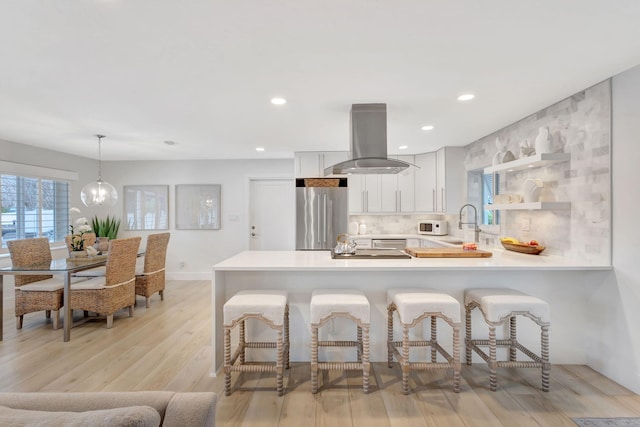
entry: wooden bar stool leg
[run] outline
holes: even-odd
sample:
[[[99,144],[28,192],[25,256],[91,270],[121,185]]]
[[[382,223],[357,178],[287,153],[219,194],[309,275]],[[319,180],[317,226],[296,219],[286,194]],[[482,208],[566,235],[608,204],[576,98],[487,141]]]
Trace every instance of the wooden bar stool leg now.
[[[542,389],[545,393],[549,391],[549,382],[550,376],[551,366],[549,362],[549,326],[541,326],[541,348],[542,370]]]
[[[437,319],[435,316],[431,316],[431,362],[436,364],[437,360],[437,352],[436,348],[437,340]]]
[[[356,349],[357,351],[357,361],[358,363],[362,363],[362,356],[363,350],[362,346],[363,340],[363,332],[361,327],[357,325],[357,339],[356,337],[357,343]]]
[[[289,308],[288,304],[285,308],[284,325],[284,343],[286,347],[285,354],[285,358],[284,365],[285,369],[290,369],[290,347],[289,324]]]
[[[393,363],[393,355],[392,351],[393,339],[393,317],[394,311],[391,305],[388,308],[388,317],[387,315],[388,322],[387,326],[388,330],[387,337],[387,345],[388,363],[388,367],[391,368]]]
[[[465,348],[466,360],[466,365],[472,365],[472,350],[471,346],[472,334],[471,311],[472,310],[471,305],[466,305],[465,308],[466,332]]]
[[[496,326],[489,326],[489,357],[490,359],[488,365],[489,365],[489,369],[490,387],[491,391],[496,391],[497,387],[497,359],[496,349],[497,345],[496,340]]]
[[[239,362],[241,365],[245,364],[245,348],[246,344],[245,329],[245,322],[244,320],[240,322],[239,323],[239,343],[240,349],[239,358]]]
[[[278,396],[283,396],[283,386],[284,364],[284,355],[283,332],[284,326],[277,331],[277,338],[276,345],[277,351],[276,374],[276,380],[277,390]]]
[[[409,363],[410,349],[409,334],[409,330],[408,326],[403,325],[402,353],[401,370],[402,368],[402,390],[403,394],[408,395],[409,393],[409,379],[410,367]]]
[[[224,379],[225,387],[225,395],[228,396],[231,394],[231,347],[230,340],[231,342],[230,334],[231,332],[229,328],[225,327],[224,334],[224,369],[225,381]]]
[[[317,393],[318,387],[318,327],[313,325],[312,324],[311,331],[312,338],[311,349],[311,390],[313,394]]]
[[[509,361],[517,361],[517,350],[516,345],[517,341],[516,320],[516,316],[511,316],[510,321],[510,350]]]
[[[461,368],[460,359],[460,326],[453,326],[453,353],[452,357],[453,361],[453,391],[457,394],[460,390],[460,372]]]
[[[363,392],[368,394],[369,385],[370,365],[369,360],[370,356],[369,327],[367,326],[363,328],[358,328],[362,330],[362,341],[363,353],[362,357],[363,379]]]

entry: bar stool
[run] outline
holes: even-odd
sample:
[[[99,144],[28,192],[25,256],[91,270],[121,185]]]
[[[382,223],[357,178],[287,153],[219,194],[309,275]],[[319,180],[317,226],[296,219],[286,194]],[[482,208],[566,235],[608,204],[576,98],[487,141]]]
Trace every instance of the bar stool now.
[[[464,294],[466,317],[466,362],[469,366],[472,361],[472,349],[489,365],[490,389],[494,392],[497,388],[497,368],[541,368],[542,374],[542,391],[548,391],[551,365],[549,361],[549,340],[550,312],[548,303],[540,299],[512,289],[467,289]],[[516,320],[517,315],[526,316],[541,327],[541,354],[537,355],[517,341]],[[471,339],[471,312],[475,307],[479,307],[489,328],[489,339]],[[496,340],[496,327],[504,325],[509,320],[509,339]],[[509,347],[509,361],[497,361],[497,347]],[[533,361],[517,361],[517,349],[529,357]],[[490,351],[488,356],[479,346],[488,346]]]
[[[363,292],[355,290],[315,290],[312,294],[310,305],[310,316],[312,340],[311,355],[311,377],[312,393],[317,393],[318,387],[318,370],[362,370],[363,380],[363,392],[368,394],[370,366],[369,353],[370,304]],[[318,341],[318,329],[330,320],[339,317],[350,319],[357,324],[357,341]],[[318,351],[318,347],[357,347],[357,362],[318,362]]]
[[[266,290],[250,290],[238,292],[223,305],[224,329],[224,357],[225,395],[229,396],[231,392],[231,372],[275,372],[278,396],[283,396],[283,378],[284,368],[289,369],[289,310],[286,291]],[[275,342],[247,342],[245,336],[246,332],[245,323],[247,319],[257,319],[277,331],[277,338]],[[277,349],[277,361],[272,364],[265,364],[247,363],[245,359],[245,352],[246,348],[256,348],[260,349],[273,348]],[[231,356],[231,331],[235,326],[239,326],[239,340],[237,350]]]
[[[453,369],[453,390],[457,393],[460,389],[460,342],[461,310],[460,303],[453,297],[435,290],[427,289],[392,289],[387,291],[388,325],[388,335],[387,339],[388,355],[388,366],[392,367],[394,354],[400,364],[402,371],[402,390],[404,394],[409,394],[409,377],[411,370],[422,370]],[[442,319],[453,328],[453,355],[449,354],[437,341],[437,318]],[[426,318],[431,318],[431,340],[409,340],[410,329],[418,325]],[[410,362],[410,347],[431,347],[431,362]],[[393,331],[394,312],[397,312],[402,328],[402,341],[394,341]],[[437,362],[437,353],[445,358],[447,362]]]

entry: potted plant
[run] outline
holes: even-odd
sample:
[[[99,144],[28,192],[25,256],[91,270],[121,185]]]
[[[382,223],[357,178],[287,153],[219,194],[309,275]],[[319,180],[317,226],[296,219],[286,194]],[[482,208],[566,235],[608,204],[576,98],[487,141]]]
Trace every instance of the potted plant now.
[[[103,219],[99,218],[97,215],[92,218],[92,223],[93,231],[95,232],[98,239],[98,251],[104,251],[108,250],[108,241],[116,238],[118,233],[121,221],[115,217],[111,217],[108,215]]]

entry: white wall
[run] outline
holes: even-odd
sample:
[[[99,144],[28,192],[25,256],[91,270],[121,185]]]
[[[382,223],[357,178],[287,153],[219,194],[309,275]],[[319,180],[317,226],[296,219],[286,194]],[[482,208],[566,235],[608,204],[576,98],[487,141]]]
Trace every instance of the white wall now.
[[[640,271],[638,264],[640,233],[640,194],[638,172],[640,162],[640,67],[636,67],[614,77],[612,81],[612,203],[612,260],[614,271],[593,293],[590,300],[593,324],[588,326],[591,332],[588,364],[593,368],[640,394],[640,308]]]
[[[249,187],[249,178],[260,177],[293,178],[293,159],[278,160],[222,160],[103,162],[102,169],[103,179],[113,184],[121,196],[123,185],[169,185],[169,219],[171,238],[167,255],[167,277],[171,279],[211,279],[211,265],[249,247],[248,229]],[[80,208],[83,215],[89,218],[96,214],[102,216],[109,214],[123,219],[123,205],[121,200],[112,208],[87,208],[80,202],[80,191],[85,184],[96,179],[98,162],[94,160],[8,141],[0,140],[0,160],[78,172],[79,181],[71,183],[71,206]],[[191,230],[174,230],[175,210],[175,184],[222,184],[222,228],[218,230],[199,231]],[[127,232],[121,225],[120,238],[140,234],[143,238],[143,248],[146,243],[146,235],[151,232]],[[0,260],[0,264],[8,262],[8,258]]]
[[[169,185],[169,224],[171,236],[167,254],[167,277],[171,279],[210,279],[212,265],[232,255],[249,248],[249,178],[262,177],[293,178],[293,158],[282,160],[203,160],[181,161],[137,161],[103,162],[103,178],[114,185],[121,193],[123,185]],[[221,230],[175,230],[175,184],[221,184]],[[142,235],[144,241],[150,232],[124,231],[122,226],[119,236]],[[123,205],[121,199],[113,209],[119,217],[123,218]],[[293,181],[291,191],[295,191]]]

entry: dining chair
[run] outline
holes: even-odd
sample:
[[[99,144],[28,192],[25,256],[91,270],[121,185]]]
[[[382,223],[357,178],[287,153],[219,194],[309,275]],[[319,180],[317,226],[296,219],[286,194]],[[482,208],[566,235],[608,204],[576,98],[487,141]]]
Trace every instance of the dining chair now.
[[[146,308],[150,308],[150,297],[157,292],[158,292],[162,301],[164,300],[166,256],[170,233],[164,233],[152,234],[147,237],[147,243],[145,252],[143,268],[136,271],[135,290],[136,295],[144,296],[146,300]]]
[[[133,316],[133,311],[135,300],[135,270],[137,254],[141,239],[140,237],[130,237],[132,238],[117,239],[110,241],[110,247],[106,264],[105,276],[95,277],[72,285],[70,297],[70,309],[75,310],[82,310],[86,312],[92,312],[106,316],[107,322],[107,328],[112,328],[114,313],[123,308],[129,308],[129,317]]]
[[[17,330],[22,329],[24,315],[32,312],[45,311],[47,319],[53,316],[53,329],[58,329],[60,324],[59,310],[63,307],[64,278],[51,275],[15,275],[15,313]],[[11,240],[7,242],[13,268],[49,268],[52,258],[48,238],[30,238],[19,240]]]

